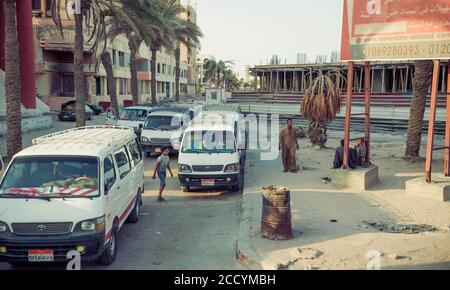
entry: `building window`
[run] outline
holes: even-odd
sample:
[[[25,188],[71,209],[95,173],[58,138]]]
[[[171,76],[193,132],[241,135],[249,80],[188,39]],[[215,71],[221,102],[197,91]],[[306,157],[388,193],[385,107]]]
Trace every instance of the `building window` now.
[[[51,11],[52,3],[53,0],[46,0],[46,11]]]
[[[64,96],[74,96],[74,76],[72,75],[61,75],[61,95]]]
[[[121,95],[125,95],[126,93],[126,80],[124,79],[119,79],[119,94]]]
[[[117,65],[116,54],[116,50],[113,49],[112,52],[112,61],[114,66]]]
[[[100,77],[96,77],[96,95],[99,96],[103,96],[104,94],[104,90],[103,85],[104,83],[102,78]]]
[[[161,73],[161,66],[158,62],[157,69],[157,73]]]
[[[32,10],[41,10],[41,0],[32,0]]]
[[[119,50],[119,66],[121,67],[125,67],[125,54],[124,52],[120,52]]]

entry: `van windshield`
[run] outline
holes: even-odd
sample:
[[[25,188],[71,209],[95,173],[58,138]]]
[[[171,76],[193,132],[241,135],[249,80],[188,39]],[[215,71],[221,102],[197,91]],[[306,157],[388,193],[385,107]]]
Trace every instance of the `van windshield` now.
[[[148,114],[148,110],[142,109],[124,109],[121,113],[119,119],[119,120],[128,121],[145,121],[146,118]]]
[[[14,160],[7,172],[0,187],[0,197],[25,197],[29,198],[50,197],[62,197],[66,198],[75,197],[95,197],[99,196],[99,173],[98,160],[93,157],[68,157],[19,157]]]
[[[182,146],[181,153],[196,153],[200,154],[223,153],[236,153],[236,141],[233,132],[229,131],[191,131],[185,133]]]
[[[181,126],[180,119],[179,117],[167,116],[149,116],[146,121],[144,125],[144,129],[150,130],[154,130],[173,131],[178,130]]]

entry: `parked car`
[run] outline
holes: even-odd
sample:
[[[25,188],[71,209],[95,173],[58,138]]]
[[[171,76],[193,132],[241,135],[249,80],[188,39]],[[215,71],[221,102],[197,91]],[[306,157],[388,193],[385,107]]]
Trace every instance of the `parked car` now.
[[[103,113],[104,113],[104,109],[100,106],[99,105],[91,104],[87,103],[87,104],[91,109],[94,113],[95,115],[99,115]]]
[[[105,112],[103,108],[101,106],[93,104],[86,102],[86,105],[92,110],[94,115],[99,115]],[[70,101],[62,105],[65,106],[72,106],[74,109],[76,105],[76,101]]]
[[[240,175],[246,159],[246,129],[242,122],[240,114],[232,112],[221,112],[203,112],[193,120],[185,131],[178,159],[179,167],[179,179],[183,192],[189,192],[192,187],[199,187],[206,188],[227,186],[231,187],[232,191],[239,191],[241,186],[240,180]]]
[[[76,105],[75,101],[70,101],[72,102],[65,103],[61,106],[61,110],[59,114],[58,115],[58,119],[61,121],[76,121]],[[86,120],[92,120],[93,118],[94,113],[92,109],[87,105],[85,105],[85,115]]]
[[[16,264],[31,262],[67,262],[67,254],[72,251],[80,252],[82,261],[90,261],[94,260],[107,265],[114,263],[118,249],[117,236],[126,221],[133,223],[138,223],[144,188],[144,179],[143,156],[136,136],[132,129],[120,127],[93,126],[73,129],[35,139],[32,146],[15,155],[0,182],[0,261]]]

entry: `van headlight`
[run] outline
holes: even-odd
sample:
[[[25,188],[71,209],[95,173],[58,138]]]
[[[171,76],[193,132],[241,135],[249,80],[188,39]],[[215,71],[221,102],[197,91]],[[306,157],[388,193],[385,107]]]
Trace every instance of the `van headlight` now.
[[[192,173],[192,170],[190,166],[188,165],[183,164],[179,164],[178,169],[179,173]]]
[[[0,222],[0,233],[4,233],[9,231],[9,228],[7,224],[3,222]]]
[[[141,140],[142,142],[149,143],[149,139],[146,137],[142,137]]]
[[[93,231],[100,233],[104,231],[106,226],[105,225],[105,217],[104,216],[97,218],[83,221],[78,224],[76,231],[87,232],[95,232]]]
[[[240,168],[240,165],[237,163],[233,164],[231,164],[226,166],[224,172],[230,173],[234,173],[239,172]]]

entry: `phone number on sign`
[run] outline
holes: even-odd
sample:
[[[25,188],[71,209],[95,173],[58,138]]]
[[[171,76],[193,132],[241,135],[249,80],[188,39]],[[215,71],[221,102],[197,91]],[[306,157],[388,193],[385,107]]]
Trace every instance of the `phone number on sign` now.
[[[386,57],[391,58],[412,56],[410,57],[425,56],[446,56],[450,55],[450,43],[446,44],[434,44],[426,46],[412,45],[381,46],[371,47],[362,47],[362,53],[365,58],[380,57]]]

